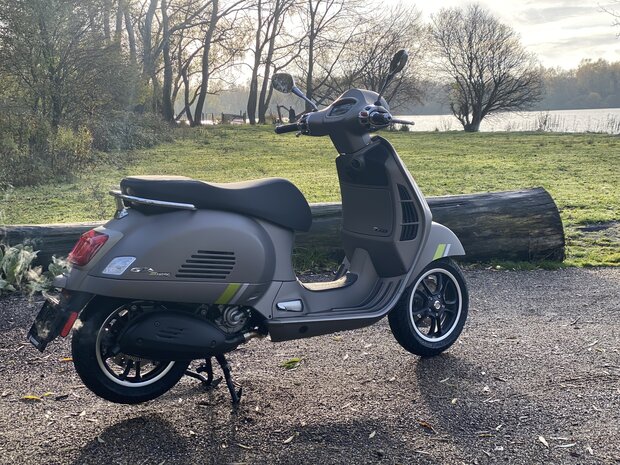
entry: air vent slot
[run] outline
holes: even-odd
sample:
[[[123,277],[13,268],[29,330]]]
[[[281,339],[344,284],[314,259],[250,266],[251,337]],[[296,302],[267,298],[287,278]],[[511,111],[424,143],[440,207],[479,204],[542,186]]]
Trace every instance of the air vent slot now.
[[[225,280],[235,267],[236,260],[234,252],[199,250],[196,253],[191,255],[180,268],[174,276],[178,278],[183,278],[205,280]]]
[[[402,219],[400,241],[406,241],[413,240],[417,236],[419,224],[419,219],[414,202],[411,195],[405,186],[398,184],[398,188],[401,206]]]

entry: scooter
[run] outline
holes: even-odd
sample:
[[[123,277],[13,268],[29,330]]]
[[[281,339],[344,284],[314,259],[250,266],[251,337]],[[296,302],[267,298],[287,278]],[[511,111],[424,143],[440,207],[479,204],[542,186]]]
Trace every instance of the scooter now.
[[[394,56],[381,93],[353,88],[321,111],[296,87],[292,75],[274,74],[271,85],[280,92],[295,93],[314,106],[296,122],[277,126],[275,132],[317,137],[329,136],[337,151],[336,163],[342,198],[342,246],[346,255],[334,281],[303,283],[296,277],[291,260],[296,231],[308,231],[312,222],[310,207],[302,194],[289,180],[274,178],[218,185],[184,177],[135,176],[122,179],[120,191],[112,191],[118,206],[113,220],[82,235],[68,257],[73,269],[54,280],[60,295],[48,296],[27,337],[41,353],[58,336],[66,337],[73,329],[72,352],[75,369],[86,386],[97,395],[113,402],[131,404],[153,400],[170,389],[186,374],[202,381],[207,388],[215,385],[212,357],[220,364],[234,404],[239,402],[241,391],[234,382],[225,354],[254,338],[269,336],[274,343],[366,327],[388,316],[392,333],[403,348],[422,357],[434,356],[448,349],[459,337],[468,313],[468,291],[463,275],[451,256],[465,255],[463,247],[453,232],[433,220],[426,200],[389,141],[370,134],[394,123],[409,124],[392,117],[382,92],[407,61],[407,54],[403,49]],[[195,371],[189,370],[191,360],[205,360]]]

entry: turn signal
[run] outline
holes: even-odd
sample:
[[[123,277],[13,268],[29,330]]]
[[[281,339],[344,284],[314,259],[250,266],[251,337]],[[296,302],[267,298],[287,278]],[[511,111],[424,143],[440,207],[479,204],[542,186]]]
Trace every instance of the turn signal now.
[[[84,266],[90,262],[91,260],[108,239],[108,235],[94,230],[90,230],[82,235],[79,240],[70,253],[67,260],[74,265],[79,266]]]

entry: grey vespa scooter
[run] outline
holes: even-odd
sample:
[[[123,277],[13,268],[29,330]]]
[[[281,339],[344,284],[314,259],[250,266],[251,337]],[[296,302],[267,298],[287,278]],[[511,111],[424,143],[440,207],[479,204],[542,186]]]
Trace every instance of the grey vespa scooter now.
[[[385,100],[375,92],[351,88],[324,110],[307,113],[297,122],[276,127],[276,133],[296,132],[307,136],[329,136],[338,152],[336,163],[342,198],[342,244],[346,257],[334,281],[302,284],[296,277],[291,262],[295,231],[308,231],[312,221],[309,205],[300,191],[289,181],[275,178],[227,184],[214,184],[183,177],[127,177],[115,195],[118,208],[113,220],[83,235],[68,257],[73,269],[54,281],[61,294],[47,299],[27,337],[42,352],[54,338],[73,332],[72,352],[75,369],[89,390],[110,401],[130,404],[151,400],[167,392],[185,373],[213,386],[212,356],[220,364],[234,403],[238,402],[241,392],[235,388],[224,354],[253,338],[268,335],[275,342],[317,336],[371,325],[387,315],[393,335],[406,350],[421,356],[437,355],[451,346],[459,336],[467,316],[468,294],[464,278],[450,256],[465,254],[460,241],[449,229],[432,221],[431,212],[420,190],[388,140],[369,134],[394,122]],[[288,74],[277,74],[271,79],[275,90],[296,93],[306,99]],[[408,60],[405,50],[395,54],[384,88]],[[206,360],[196,372],[187,370],[191,360]]]

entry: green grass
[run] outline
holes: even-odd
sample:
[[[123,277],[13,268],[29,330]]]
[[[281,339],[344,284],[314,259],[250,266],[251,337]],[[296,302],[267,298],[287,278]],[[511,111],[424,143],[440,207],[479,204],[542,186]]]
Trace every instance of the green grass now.
[[[560,208],[568,240],[568,264],[577,266],[620,265],[620,137],[592,134],[514,133],[393,133],[382,134],[394,144],[424,193],[429,196],[518,189],[541,186],[549,191]],[[20,188],[8,193],[0,205],[1,221],[8,224],[88,221],[110,217],[114,209],[112,199],[96,194],[116,187],[123,176],[133,174],[167,174],[184,175],[213,182],[226,182],[273,176],[287,177],[300,188],[310,202],[339,201],[339,190],[334,163],[335,152],[327,138],[276,136],[270,127],[257,128],[236,126],[179,131],[178,141],[131,154],[132,163],[122,167],[101,166],[72,183],[51,184],[34,188]],[[608,223],[616,226],[600,231],[585,231],[579,228],[597,223]]]

